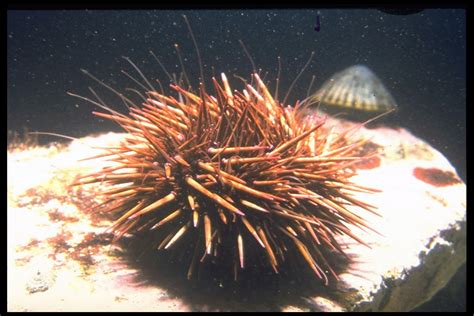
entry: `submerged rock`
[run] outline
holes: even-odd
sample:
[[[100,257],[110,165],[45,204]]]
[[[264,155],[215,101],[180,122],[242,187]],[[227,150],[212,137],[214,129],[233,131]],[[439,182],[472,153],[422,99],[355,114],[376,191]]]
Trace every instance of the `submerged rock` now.
[[[271,311],[409,311],[428,300],[444,286],[466,260],[466,186],[457,175],[456,171],[446,158],[427,143],[403,129],[378,128],[368,129],[361,127],[352,137],[370,138],[369,150],[377,149],[379,156],[356,166],[358,174],[351,179],[359,185],[380,189],[381,193],[373,194],[359,193],[353,197],[378,207],[379,216],[364,213],[364,217],[379,234],[354,228],[355,234],[369,244],[370,248],[359,244],[348,238],[340,238],[352,262],[341,276],[336,288],[310,289],[305,285],[311,279],[302,277],[306,282],[284,281],[284,276],[276,276],[272,286],[265,286],[249,279],[250,286],[223,287],[210,281],[190,282],[173,273],[172,265],[165,270],[159,270],[160,262],[145,263],[143,258],[132,256],[125,251],[122,242],[110,247],[111,235],[106,229],[112,222],[100,214],[98,205],[101,201],[93,201],[94,185],[88,189],[67,187],[77,174],[101,167],[96,161],[76,161],[97,154],[98,149],[91,148],[117,143],[125,134],[110,134],[73,141],[69,146],[46,148],[42,147],[8,152],[8,296],[7,301],[8,311]],[[30,277],[39,267],[32,258],[40,258],[49,264],[55,281],[32,289]],[[336,133],[355,124],[328,117],[328,125]]]

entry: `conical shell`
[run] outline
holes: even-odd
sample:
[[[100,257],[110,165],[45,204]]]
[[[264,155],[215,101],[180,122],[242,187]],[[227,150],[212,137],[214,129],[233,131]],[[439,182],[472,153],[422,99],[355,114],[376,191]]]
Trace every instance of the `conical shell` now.
[[[323,110],[327,109],[339,111],[346,109],[354,112],[379,113],[385,112],[397,107],[396,102],[377,76],[367,67],[363,65],[355,65],[335,74],[328,80],[323,85],[315,94],[312,102],[320,104]]]

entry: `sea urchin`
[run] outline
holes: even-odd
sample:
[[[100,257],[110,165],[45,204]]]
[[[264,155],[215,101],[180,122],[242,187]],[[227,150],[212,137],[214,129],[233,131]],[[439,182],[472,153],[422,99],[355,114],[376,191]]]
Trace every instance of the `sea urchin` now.
[[[74,185],[101,183],[107,212],[116,217],[112,230],[117,241],[125,234],[138,235],[146,234],[151,249],[179,251],[188,263],[188,278],[192,277],[197,267],[209,258],[236,278],[240,269],[253,269],[257,264],[279,273],[286,261],[303,263],[312,270],[317,278],[328,284],[328,276],[337,277],[326,255],[328,251],[345,254],[335,235],[344,234],[363,244],[346,225],[367,226],[363,219],[349,210],[347,205],[354,205],[372,212],[374,207],[353,198],[350,191],[373,191],[348,181],[355,171],[350,166],[364,158],[357,154],[364,141],[348,142],[346,133],[330,134],[324,127],[324,119],[303,120],[292,108],[284,106],[274,99],[258,75],[254,74],[255,86],[248,84],[242,92],[232,91],[224,73],[221,83],[212,78],[217,97],[209,95],[202,86],[199,96],[176,85],[171,86],[180,96],[181,101],[154,91],[146,92],[147,97],[141,108],[131,106],[129,117],[109,109],[109,113],[93,112],[97,116],[118,122],[128,133],[119,146],[108,148],[99,157],[107,157],[117,165],[80,177]]]

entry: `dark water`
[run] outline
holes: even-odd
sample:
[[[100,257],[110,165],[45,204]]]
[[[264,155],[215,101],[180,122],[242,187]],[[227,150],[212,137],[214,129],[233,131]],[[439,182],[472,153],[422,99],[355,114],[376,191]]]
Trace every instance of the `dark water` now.
[[[311,79],[315,74],[313,91],[335,72],[355,64],[365,64],[379,76],[399,104],[399,124],[428,142],[443,153],[453,163],[462,179],[466,181],[466,17],[464,9],[428,9],[413,15],[392,15],[373,9],[334,9],[301,10],[162,11],[27,11],[9,10],[7,17],[7,126],[9,130],[21,132],[25,127],[30,131],[54,132],[79,137],[92,133],[120,129],[111,122],[104,122],[92,115],[93,105],[68,95],[68,91],[91,97],[88,87],[93,86],[110,106],[124,110],[121,101],[82,73],[79,69],[84,68],[120,91],[134,84],[119,71],[124,70],[138,78],[137,72],[121,56],[130,57],[149,79],[159,79],[166,87],[170,81],[150,54],[151,49],[171,73],[181,74],[182,69],[173,44],[178,43],[188,76],[195,87],[199,76],[198,58],[182,15],[186,14],[194,32],[200,51],[205,78],[225,71],[236,89],[242,84],[232,73],[248,79],[253,67],[238,40],[243,41],[258,68],[273,82],[278,72],[278,55],[281,59],[280,99],[284,97],[290,85],[314,50],[313,61],[292,90],[289,100],[292,104],[306,96]],[[465,292],[453,290],[431,305],[425,304],[422,310],[465,310]],[[39,140],[45,142],[57,139],[44,136]],[[462,287],[462,282],[458,281],[452,288]]]

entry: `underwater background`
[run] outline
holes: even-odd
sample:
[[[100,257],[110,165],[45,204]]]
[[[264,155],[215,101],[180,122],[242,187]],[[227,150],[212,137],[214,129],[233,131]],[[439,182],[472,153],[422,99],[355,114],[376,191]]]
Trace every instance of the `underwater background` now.
[[[158,78],[166,90],[170,81],[150,52],[154,53],[171,73],[180,74],[183,70],[174,45],[178,43],[182,63],[193,87],[197,87],[199,75],[199,63],[191,37],[182,15],[186,14],[196,39],[206,79],[225,71],[234,89],[243,85],[233,74],[248,79],[254,68],[239,40],[242,40],[257,69],[261,69],[272,90],[279,72],[278,56],[281,62],[279,100],[283,99],[293,81],[314,51],[314,58],[291,91],[288,103],[293,104],[314,92],[334,73],[356,64],[364,64],[374,71],[394,97],[399,109],[395,117],[397,125],[407,129],[443,153],[454,166],[462,179],[466,182],[466,13],[464,9],[428,9],[412,14],[408,12],[386,12],[374,9],[176,10],[9,10],[7,16],[7,127],[11,134],[32,131],[59,133],[74,137],[83,137],[93,133],[122,130],[116,125],[90,114],[96,107],[66,93],[70,92],[94,98],[88,87],[93,87],[108,105],[122,112],[127,111],[119,98],[80,71],[84,69],[119,91],[135,85],[121,70],[139,78],[134,69],[122,56],[129,57],[151,82]],[[464,311],[466,304],[466,268],[465,264],[447,286],[430,301],[419,307],[416,311]],[[56,137],[40,135],[38,139],[40,144],[63,140]],[[314,75],[313,85],[309,88]]]

